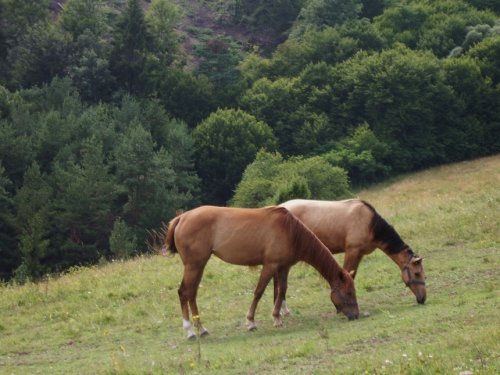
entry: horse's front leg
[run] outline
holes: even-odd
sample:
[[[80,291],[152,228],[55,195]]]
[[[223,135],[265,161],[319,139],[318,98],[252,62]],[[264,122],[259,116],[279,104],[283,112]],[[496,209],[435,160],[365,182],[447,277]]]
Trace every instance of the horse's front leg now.
[[[254,297],[251,305],[247,314],[247,324],[248,330],[252,331],[257,329],[255,321],[255,313],[258,303],[262,296],[270,280],[276,272],[278,267],[275,265],[271,265],[267,264],[263,266],[259,279],[258,283],[254,292]]]
[[[345,251],[345,255],[344,259],[343,268],[350,273],[354,280],[358,268],[363,256],[359,250],[354,248],[347,248]]]

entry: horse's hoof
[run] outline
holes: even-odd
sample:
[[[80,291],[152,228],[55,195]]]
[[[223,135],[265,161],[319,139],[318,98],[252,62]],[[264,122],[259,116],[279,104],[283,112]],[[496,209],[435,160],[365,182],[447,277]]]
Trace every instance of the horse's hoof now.
[[[194,334],[188,335],[187,339],[190,341],[192,341],[196,339],[197,338],[196,334],[192,333]]]
[[[256,331],[257,329],[257,327],[255,323],[249,323],[248,326],[248,331]]]
[[[200,334],[200,337],[204,337],[209,335],[209,334],[208,330],[204,329]]]
[[[281,313],[277,315],[278,316],[272,315],[273,322],[273,326],[276,327],[281,327],[283,324],[283,319]]]

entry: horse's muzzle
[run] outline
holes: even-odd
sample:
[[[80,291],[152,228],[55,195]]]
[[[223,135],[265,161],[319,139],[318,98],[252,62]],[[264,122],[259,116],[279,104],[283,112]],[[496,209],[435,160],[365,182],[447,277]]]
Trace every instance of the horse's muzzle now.
[[[426,300],[426,296],[425,295],[422,297],[418,297],[417,300],[418,304],[424,304]]]
[[[352,315],[348,315],[348,320],[350,321],[358,319],[358,314],[350,314]]]

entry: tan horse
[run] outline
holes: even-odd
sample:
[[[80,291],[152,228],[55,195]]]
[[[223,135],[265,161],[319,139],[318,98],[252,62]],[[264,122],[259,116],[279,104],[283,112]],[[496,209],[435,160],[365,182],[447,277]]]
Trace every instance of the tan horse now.
[[[423,304],[426,299],[425,276],[422,263],[423,259],[414,254],[412,250],[401,238],[394,228],[385,221],[369,203],[358,199],[335,201],[301,200],[295,199],[281,204],[302,221],[307,227],[311,229],[333,254],[345,252],[343,268],[351,272],[354,278],[362,256],[369,254],[378,247],[399,266],[403,282],[409,287],[416,297],[418,303]]]
[[[262,270],[247,317],[248,330],[256,329],[254,317],[258,302],[271,278],[277,276],[277,297],[273,312],[274,324],[279,327],[282,323],[280,314],[281,304],[286,292],[286,274],[291,266],[300,261],[310,264],[328,281],[331,289],[330,297],[337,310],[343,312],[350,320],[358,317],[359,312],[352,277],[338,265],[329,251],[310,230],[285,209],[280,207],[269,207],[257,209],[250,209],[203,206],[186,212],[175,218],[169,223],[168,230],[164,227],[165,250],[179,254],[184,265],[184,274],[178,291],[183,319],[183,327],[187,332],[189,338],[196,337],[191,325],[189,313],[190,307],[194,322],[203,336],[207,331],[199,322],[199,312],[196,300],[197,291],[206,264],[212,254],[231,264],[249,266],[263,265]]]

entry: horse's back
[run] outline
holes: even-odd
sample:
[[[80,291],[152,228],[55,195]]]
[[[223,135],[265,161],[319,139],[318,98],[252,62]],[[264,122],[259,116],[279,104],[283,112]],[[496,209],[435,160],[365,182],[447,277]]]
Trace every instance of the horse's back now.
[[[371,240],[371,232],[370,227],[373,214],[372,210],[362,201],[358,199],[351,199],[336,201],[308,200],[295,199],[283,203],[279,206],[285,207],[315,233],[324,244],[334,253],[345,251],[346,247],[364,245]]]
[[[204,255],[208,258],[212,253],[227,262],[235,264],[255,265],[262,264],[263,259],[272,255],[271,249],[277,246],[283,247],[287,240],[280,218],[288,213],[285,209],[278,207],[269,207],[258,209],[219,207],[213,206],[201,206],[183,214],[176,230],[176,246],[187,254],[184,258]]]

